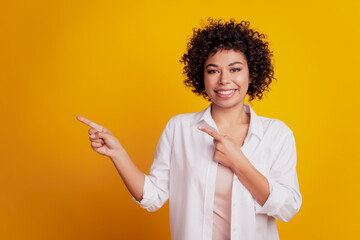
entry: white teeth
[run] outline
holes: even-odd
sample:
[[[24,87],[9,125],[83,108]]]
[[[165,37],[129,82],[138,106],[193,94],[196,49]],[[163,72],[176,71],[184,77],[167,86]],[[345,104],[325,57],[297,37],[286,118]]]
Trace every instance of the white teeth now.
[[[229,91],[216,91],[219,93],[223,95],[227,95],[232,93],[236,90],[231,90]]]

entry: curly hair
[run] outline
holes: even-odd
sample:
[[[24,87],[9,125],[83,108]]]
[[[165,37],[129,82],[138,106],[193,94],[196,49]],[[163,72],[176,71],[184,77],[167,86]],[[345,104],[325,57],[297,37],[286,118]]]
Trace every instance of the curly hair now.
[[[204,66],[205,62],[209,56],[214,54],[220,50],[232,50],[242,52],[245,56],[248,64],[249,72],[249,77],[251,80],[247,93],[250,102],[257,97],[259,101],[262,99],[264,90],[269,91],[269,86],[274,78],[274,71],[272,62],[273,52],[269,50],[268,43],[266,40],[267,36],[251,29],[249,21],[242,21],[238,23],[233,18],[223,24],[222,19],[216,20],[209,18],[208,21],[209,23],[202,28],[197,29],[193,27],[193,35],[187,45],[187,51],[179,61],[184,64],[183,74],[187,77],[184,81],[186,87],[191,87],[193,92],[197,95],[202,95],[206,100],[211,101],[205,90],[204,79]]]

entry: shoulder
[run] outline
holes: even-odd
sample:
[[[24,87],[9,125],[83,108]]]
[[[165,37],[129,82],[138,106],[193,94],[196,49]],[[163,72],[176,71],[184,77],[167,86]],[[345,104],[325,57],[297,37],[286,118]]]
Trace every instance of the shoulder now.
[[[195,112],[193,113],[185,113],[176,115],[170,118],[167,123],[165,127],[164,132],[169,135],[174,135],[178,132],[186,132],[191,131],[193,124],[199,116],[199,112]]]
[[[187,124],[191,124],[195,122],[200,119],[201,115],[200,117],[201,112],[195,112],[191,113],[184,113],[176,115],[170,118],[169,123],[173,125],[180,125]]]
[[[263,126],[264,134],[272,135],[274,137],[279,137],[283,136],[292,135],[293,133],[292,129],[283,121],[279,119],[271,118],[260,116],[259,115],[259,119],[260,119]]]

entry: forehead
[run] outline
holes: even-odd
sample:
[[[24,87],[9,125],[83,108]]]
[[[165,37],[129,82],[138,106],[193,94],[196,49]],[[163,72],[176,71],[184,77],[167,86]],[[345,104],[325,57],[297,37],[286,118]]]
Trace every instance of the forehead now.
[[[240,51],[228,50],[219,50],[214,54],[210,54],[207,59],[205,63],[216,63],[217,65],[222,64],[226,64],[237,61],[243,62],[245,63],[246,62],[246,58],[244,54]]]

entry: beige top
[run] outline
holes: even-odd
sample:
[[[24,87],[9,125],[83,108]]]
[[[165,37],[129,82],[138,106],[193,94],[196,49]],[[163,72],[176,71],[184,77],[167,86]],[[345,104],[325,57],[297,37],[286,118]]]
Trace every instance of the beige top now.
[[[218,164],[216,182],[214,201],[213,220],[213,229],[212,240],[230,240],[231,224],[231,198],[232,194],[233,172],[231,169],[220,164]]]

